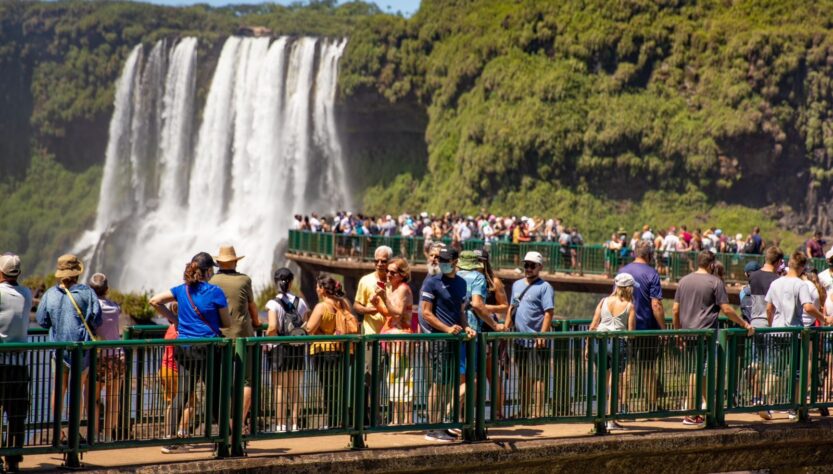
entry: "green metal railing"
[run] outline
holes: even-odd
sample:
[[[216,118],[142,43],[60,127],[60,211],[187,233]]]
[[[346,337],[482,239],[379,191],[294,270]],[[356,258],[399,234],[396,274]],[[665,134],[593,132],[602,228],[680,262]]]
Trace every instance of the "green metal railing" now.
[[[513,269],[521,266],[520,260],[527,251],[539,251],[545,258],[545,271],[576,274],[605,275],[615,274],[620,267],[630,262],[633,257],[622,257],[618,252],[609,250],[599,244],[588,244],[580,246],[562,246],[556,242],[531,242],[516,244],[501,240],[486,242],[476,239],[470,239],[462,243],[463,249],[478,249],[488,245],[490,252],[490,258],[494,268]],[[367,262],[372,261],[375,249],[382,245],[390,246],[396,255],[404,256],[412,265],[425,263],[426,243],[422,237],[382,236],[358,236],[290,230],[288,252],[330,259],[350,259]],[[696,252],[656,252],[656,267],[664,278],[675,281],[696,270]],[[752,261],[764,264],[763,255],[751,254],[717,253],[715,258],[723,264],[725,280],[731,282],[745,282],[744,266]],[[811,265],[820,270],[829,267],[824,259],[811,259]],[[452,240],[445,238],[443,242],[450,246]]]
[[[586,320],[565,322],[560,330],[546,334],[484,333],[471,340],[445,334],[406,334],[170,340],[140,339],[78,343],[31,342],[0,345],[0,403],[10,404],[11,412],[0,419],[0,433],[24,434],[0,441],[0,454],[63,453],[68,467],[79,466],[81,453],[92,450],[214,442],[217,456],[243,455],[250,440],[340,434],[349,436],[354,448],[364,447],[367,433],[413,430],[461,429],[465,441],[484,439],[489,427],[560,422],[591,422],[601,435],[608,420],[705,415],[708,427],[723,424],[726,413],[792,409],[803,420],[811,408],[833,406],[833,329],[776,328],[759,330],[752,338],[740,329],[613,332],[576,331]],[[133,336],[157,334],[165,327],[144,326],[129,332]],[[251,391],[251,412],[243,411],[248,386]],[[60,382],[66,378],[68,388],[63,395]],[[30,337],[44,337],[43,331],[33,331]],[[174,360],[175,378],[169,363]]]

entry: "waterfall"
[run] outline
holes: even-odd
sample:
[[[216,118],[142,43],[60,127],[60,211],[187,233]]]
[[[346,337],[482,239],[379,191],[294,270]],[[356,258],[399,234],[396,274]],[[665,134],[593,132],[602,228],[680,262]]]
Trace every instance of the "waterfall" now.
[[[275,250],[286,235],[294,212],[326,211],[345,206],[350,197],[334,113],[338,65],[347,41],[307,37],[253,38],[229,37],[223,45],[207,93],[200,123],[196,123],[197,39],[187,37],[170,45],[164,40],[156,43],[145,59],[141,44],[130,53],[117,85],[96,225],[81,238],[76,249],[92,259],[90,270],[107,272],[114,287],[126,290],[164,289],[180,283],[185,264],[198,251],[216,252],[220,244],[232,244],[245,259],[240,261],[240,270],[251,275],[257,288],[269,283],[272,268],[283,259]]]

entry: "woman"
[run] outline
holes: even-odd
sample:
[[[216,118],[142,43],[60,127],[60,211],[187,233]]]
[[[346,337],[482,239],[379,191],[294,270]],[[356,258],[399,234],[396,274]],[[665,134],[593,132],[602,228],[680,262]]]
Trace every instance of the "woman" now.
[[[310,335],[341,335],[358,333],[358,321],[350,311],[350,305],[346,298],[341,284],[329,276],[323,274],[317,279],[316,292],[319,302],[314,308],[305,328]],[[325,429],[343,425],[344,414],[340,413],[343,385],[348,382],[344,377],[341,361],[344,349],[342,343],[330,342],[311,343],[310,354],[322,389],[327,411]]]
[[[95,331],[102,323],[102,313],[98,299],[94,291],[88,286],[78,283],[78,279],[84,270],[83,262],[74,255],[67,254],[58,258],[55,276],[58,281],[57,285],[48,289],[41,298],[37,311],[36,320],[41,327],[49,329],[49,342],[81,342],[90,341],[95,338]],[[70,350],[64,350],[61,362],[65,365],[61,381],[56,381],[55,387],[60,386],[60,392],[53,390],[51,403],[57,410],[57,402],[65,399],[70,370],[73,363]],[[89,356],[86,352],[82,361],[82,373],[81,377],[82,393],[87,394],[87,370],[89,366]],[[62,430],[61,435],[62,442],[66,440],[66,432]],[[60,398],[56,399],[56,394],[60,394]]]
[[[207,283],[214,273],[213,269],[216,265],[211,255],[205,252],[200,252],[186,265],[183,275],[183,284],[153,296],[149,302],[160,315],[177,324],[178,340],[222,337],[219,329],[229,327],[231,322],[224,293],[220,287]],[[183,419],[193,420],[192,424],[196,423],[197,417],[192,416],[195,403],[195,388],[198,382],[207,378],[207,359],[213,356],[215,360],[220,360],[219,353],[211,353],[215,349],[204,344],[176,346],[175,359],[180,369],[187,372],[187,389],[189,396],[184,409]],[[212,410],[214,420],[218,419],[220,373],[221,364],[214,363],[213,386],[205,388],[211,390],[213,403]],[[178,307],[178,314],[174,315],[166,305],[175,301]]]
[[[407,261],[402,257],[391,260],[388,264],[387,273],[387,285],[385,289],[378,288],[374,297],[371,301],[386,319],[382,332],[388,334],[412,334],[411,319],[413,308],[413,296],[408,283],[410,279],[410,270]],[[413,419],[413,372],[410,355],[413,351],[413,346],[405,341],[393,341],[389,346],[390,361],[388,377],[388,386],[389,400],[393,405],[392,424],[411,424]]]
[[[271,367],[272,379],[276,392],[276,431],[287,431],[289,426],[293,432],[298,429],[301,392],[301,382],[304,368],[305,346],[301,344],[283,344],[270,348],[268,362]],[[302,329],[308,313],[308,307],[305,300],[289,292],[295,275],[287,268],[281,268],[275,271],[273,278],[278,294],[266,303],[268,314],[268,326],[266,336],[289,336],[306,334]],[[287,420],[287,408],[291,414]]]
[[[478,252],[478,258],[483,264],[483,270],[487,283],[487,296],[485,301],[487,310],[491,313],[492,317],[498,324],[498,330],[507,330],[500,319],[500,315],[505,315],[509,306],[504,284],[500,279],[495,277],[490,261],[488,249],[484,248]],[[492,360],[491,351],[495,346],[494,344],[487,345],[486,368],[488,384],[497,383],[497,399],[494,404],[495,419],[503,419],[503,405],[504,401],[503,384],[500,380],[500,371],[498,381],[492,382]],[[506,341],[498,341],[496,347],[499,352],[497,361],[504,367],[505,375],[508,377],[509,359]],[[484,332],[488,332],[492,329],[487,325],[482,326]]]
[[[96,405],[100,405],[102,390],[105,390],[103,434],[101,441],[112,441],[124,438],[116,432],[121,388],[124,382],[125,364],[123,350],[119,348],[101,348],[98,352],[96,379]],[[120,324],[122,313],[120,306],[108,298],[109,286],[106,275],[97,272],[89,279],[89,285],[97,295],[102,312],[102,324],[97,331],[102,340],[121,340],[121,331]]]
[[[615,289],[611,296],[603,298],[597,306],[590,328],[591,331],[607,331],[612,332],[630,330],[636,330],[636,314],[633,302],[633,294],[634,280],[632,276],[626,273],[620,273],[614,279]],[[610,387],[614,369],[617,373],[617,377],[625,372],[626,360],[626,349],[623,338],[610,338],[608,342],[608,387]],[[612,367],[613,341],[617,341],[617,345],[619,356],[619,368]],[[608,420],[606,426],[607,430],[615,430],[624,428],[614,420]],[[622,393],[628,394],[627,378],[623,376]],[[588,357],[588,349],[586,348],[584,357]],[[608,404],[612,398],[608,393]]]

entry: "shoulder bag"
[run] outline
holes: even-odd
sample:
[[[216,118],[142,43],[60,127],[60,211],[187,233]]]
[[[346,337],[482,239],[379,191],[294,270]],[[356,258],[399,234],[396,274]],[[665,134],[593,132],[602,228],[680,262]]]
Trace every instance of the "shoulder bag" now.
[[[92,330],[86,321],[84,315],[79,306],[74,299],[69,288],[64,288],[65,291],[76,311],[79,317],[87,332],[90,336],[92,341],[97,341],[101,340],[101,337],[96,335]]]

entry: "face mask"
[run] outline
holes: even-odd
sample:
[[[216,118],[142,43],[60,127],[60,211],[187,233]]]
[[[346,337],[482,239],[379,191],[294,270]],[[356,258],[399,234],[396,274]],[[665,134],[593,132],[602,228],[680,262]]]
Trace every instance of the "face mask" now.
[[[433,264],[429,264],[427,268],[427,271],[428,275],[432,276],[440,274],[441,272],[439,265]]]
[[[440,271],[444,274],[448,274],[453,272],[454,268],[454,267],[451,263],[441,262],[439,266],[440,266]]]

